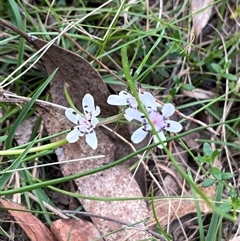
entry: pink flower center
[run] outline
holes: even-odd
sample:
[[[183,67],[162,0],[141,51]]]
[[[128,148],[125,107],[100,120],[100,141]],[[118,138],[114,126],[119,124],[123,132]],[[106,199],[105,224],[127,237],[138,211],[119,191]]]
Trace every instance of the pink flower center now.
[[[149,113],[149,117],[153,124],[157,132],[158,132],[165,128],[166,126],[166,124],[164,116],[160,113],[156,111],[150,111]]]

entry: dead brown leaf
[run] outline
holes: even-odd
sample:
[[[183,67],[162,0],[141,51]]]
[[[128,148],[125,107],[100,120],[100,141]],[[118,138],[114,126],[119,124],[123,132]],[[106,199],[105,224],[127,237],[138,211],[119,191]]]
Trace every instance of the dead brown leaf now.
[[[52,232],[56,237],[58,241],[67,241],[65,240],[72,241],[88,241],[97,240],[101,241],[102,239],[100,234],[94,225],[90,222],[83,220],[79,220],[69,219],[63,220],[59,219],[59,220],[53,222],[50,228]]]
[[[199,36],[204,27],[206,26],[211,16],[212,12],[212,6],[213,0],[192,0],[192,13],[195,15],[193,16],[192,25],[192,32],[194,32],[196,37],[197,40]],[[207,8],[206,9],[196,14],[193,13],[195,13],[199,11],[205,8]]]
[[[77,108],[82,112],[82,99],[85,94],[89,93],[93,95],[96,103],[101,109],[101,115],[104,117],[113,115],[118,113],[118,109],[108,105],[106,101],[109,94],[107,87],[100,76],[89,63],[79,56],[69,51],[63,49],[57,46],[53,45],[48,50],[42,58],[47,71],[50,75],[56,68],[59,68],[57,73],[51,81],[50,89],[53,102],[62,105],[67,106],[67,102],[63,93],[63,88],[67,85],[72,99]],[[111,162],[130,153],[129,147],[110,133],[106,134],[100,127],[96,129],[99,145],[96,151],[92,150],[86,143],[83,137],[76,143],[67,145],[61,148],[61,152],[57,155],[59,161],[99,155],[105,155],[105,158],[99,159],[94,159],[78,163],[69,163],[60,165],[64,176],[83,172],[87,170],[93,169]],[[107,197],[113,197],[142,196],[140,189],[129,170],[129,165],[126,163],[103,172],[75,180],[79,194],[86,196]],[[114,202],[94,201],[84,199],[80,200],[86,211],[97,214],[111,217],[129,223],[139,222],[145,220],[149,215],[146,203],[142,201]],[[59,132],[70,127],[64,115],[57,110],[42,107],[38,107],[39,112],[43,118],[45,125],[49,135]],[[149,235],[142,231],[131,229],[125,229],[108,236],[105,240],[120,240],[129,236],[129,240],[137,240],[145,238],[149,238]],[[120,224],[104,220],[93,218],[94,223],[102,234],[106,234],[115,230],[123,228]],[[48,43],[39,39],[31,39],[31,42],[38,50]],[[128,138],[129,134],[127,129],[120,126],[122,135]],[[116,156],[115,153],[121,153],[121,156]]]
[[[52,45],[42,57],[46,70],[50,74],[58,67],[58,72],[51,81],[50,88],[53,102],[67,107],[67,102],[64,96],[64,86],[68,86],[70,95],[76,107],[82,112],[82,99],[85,94],[89,93],[93,95],[95,100],[96,105],[100,106],[102,116],[107,117],[118,113],[118,108],[108,105],[106,101],[109,94],[107,87],[100,76],[90,64],[78,55],[54,45]],[[128,154],[132,151],[123,141],[118,140],[112,133],[106,133],[102,128],[98,127],[96,131],[99,143],[97,150],[92,150],[86,143],[83,137],[76,143],[66,145],[58,149],[57,155],[59,161],[99,155],[105,155],[105,158],[99,159],[94,159],[78,163],[69,163],[61,165],[63,175],[67,176],[73,174],[79,173],[102,166]],[[142,197],[140,189],[129,170],[129,165],[126,163],[103,172],[75,180],[79,193],[84,196],[107,197],[125,197],[129,196]],[[141,200],[136,201],[118,202],[97,201],[85,199],[80,199],[85,210],[92,213],[111,217],[117,220],[123,221],[131,224],[143,221],[150,215],[146,203]],[[119,229],[123,230],[113,233],[105,238],[107,240],[136,240],[149,238],[150,235],[138,229],[122,229],[122,225],[112,222],[93,218],[94,223],[102,235]],[[57,133],[62,130],[70,128],[70,126],[63,113],[58,110],[42,107],[37,108],[43,119],[49,135]],[[3,26],[7,26],[17,32],[28,41],[33,44],[36,49],[40,49],[48,43],[40,39],[30,37],[25,33],[8,23]],[[129,138],[128,128],[119,126],[121,127],[115,130],[120,132],[125,138]],[[0,23],[5,22],[1,20]]]
[[[56,241],[55,237],[52,234],[46,226],[38,219],[29,212],[22,206],[19,204],[15,203],[2,199],[0,199],[0,204],[4,207],[10,210],[7,210],[21,227],[30,239],[30,240],[35,241]],[[15,209],[24,210],[22,211],[15,211],[10,209]]]
[[[28,142],[29,141],[32,134],[33,129],[36,124],[37,118],[36,116],[32,116],[22,122],[19,126],[16,132],[14,137],[18,143],[18,145],[22,145]]]
[[[192,90],[191,91],[182,89],[181,91],[184,96],[193,98],[198,99],[207,99],[216,98],[216,94],[211,91],[204,90],[199,88],[196,88]]]
[[[177,197],[175,198],[169,197],[168,199],[160,200],[154,202],[155,208],[159,222],[164,227],[171,224],[175,219],[179,219],[183,217],[192,213],[196,213],[196,209],[195,202],[192,198]],[[203,188],[199,186],[204,193],[208,198],[215,198],[215,190],[213,186],[207,188]],[[198,202],[202,213],[211,213],[212,209],[206,204],[204,200],[199,199]],[[192,196],[192,192],[190,191],[183,196],[190,197]],[[172,231],[174,231],[174,227]]]

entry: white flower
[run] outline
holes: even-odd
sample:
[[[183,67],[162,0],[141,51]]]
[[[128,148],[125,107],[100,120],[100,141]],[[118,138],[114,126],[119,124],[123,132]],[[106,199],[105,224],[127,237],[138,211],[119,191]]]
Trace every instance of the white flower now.
[[[118,94],[120,95],[110,95],[107,100],[107,103],[111,105],[122,106],[127,106],[131,109],[137,109],[138,105],[138,103],[135,97],[131,94],[125,91],[122,91]],[[149,92],[142,92],[140,88],[138,90],[138,96],[141,102],[146,106],[145,101],[145,100],[149,94],[150,95],[154,98]],[[131,121],[134,119],[129,116],[128,116],[125,111],[124,117],[129,121]],[[157,107],[158,106],[162,106],[161,105],[156,102]],[[154,100],[155,102],[155,99]]]
[[[100,109],[97,105],[95,109],[94,100],[92,96],[93,95],[87,94],[83,97],[82,104],[84,112],[84,116],[81,116],[75,111],[71,108],[67,108],[65,112],[66,117],[72,122],[77,125],[73,127],[71,132],[67,134],[66,138],[69,143],[73,143],[77,141],[78,140],[80,136],[86,135],[86,141],[91,148],[96,149],[98,144],[97,138],[94,129],[98,123],[99,122],[97,118],[96,118],[100,113]]]
[[[157,111],[157,105],[155,101],[155,99],[151,94],[149,95],[145,95],[144,102],[149,118],[157,133],[158,134],[153,134],[153,139],[155,143],[159,143],[159,138],[163,143],[166,139],[166,138],[163,132],[163,130],[169,131],[172,132],[178,132],[182,130],[182,125],[179,123],[175,121],[167,120],[168,117],[172,116],[175,110],[175,107],[171,104],[169,103],[164,105],[161,111]],[[144,114],[139,111],[135,109],[126,109],[126,115],[130,116],[133,119],[140,121],[143,125],[139,128],[132,134],[131,139],[134,143],[139,143],[146,137],[149,132],[152,132],[152,128]],[[157,147],[162,148],[164,147],[160,143]],[[163,144],[166,145],[166,143]]]
[[[110,95],[107,100],[107,103],[111,105],[122,106],[129,106],[129,108],[137,109],[138,105],[137,101],[133,95],[125,91],[121,91],[120,93],[119,91],[119,95]],[[125,114],[124,113],[125,118],[129,121],[132,121],[133,119],[127,115]]]
[[[125,91],[122,91],[118,94],[120,95],[110,95],[107,100],[107,103],[111,105],[122,106],[124,106],[125,105],[135,109],[138,107],[138,104],[134,96],[131,94]]]

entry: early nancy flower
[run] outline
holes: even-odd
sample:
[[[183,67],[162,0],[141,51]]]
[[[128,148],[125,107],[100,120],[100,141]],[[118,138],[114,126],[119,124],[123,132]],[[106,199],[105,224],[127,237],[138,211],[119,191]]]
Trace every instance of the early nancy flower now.
[[[111,105],[122,106],[128,106],[135,109],[138,107],[138,104],[134,96],[131,94],[125,91],[122,91],[118,94],[120,95],[110,95],[107,100],[107,103]]]
[[[99,122],[97,118],[96,118],[100,113],[100,109],[97,105],[95,109],[94,100],[92,96],[93,95],[87,94],[83,97],[82,104],[84,112],[84,116],[81,116],[75,111],[71,108],[67,108],[65,112],[66,117],[72,122],[77,125],[73,127],[71,132],[67,134],[66,138],[69,143],[73,143],[77,141],[78,140],[80,136],[86,135],[86,141],[91,148],[96,149],[98,144],[97,138],[94,129],[98,123]]]
[[[110,95],[107,100],[107,103],[111,105],[122,106],[128,106],[128,108],[137,109],[138,107],[138,103],[135,97],[131,94],[125,91],[122,91],[118,94],[120,95]],[[148,95],[152,95],[148,92],[143,92],[139,87],[138,92],[138,96],[143,105],[145,105],[145,99],[146,99]],[[129,121],[131,121],[134,119],[129,116],[128,116],[125,111],[124,117]],[[158,106],[162,106],[161,105],[156,102],[157,107]]]
[[[155,99],[151,94],[149,95],[145,95],[144,102],[148,115],[149,118],[157,133],[158,134],[153,134],[153,139],[155,143],[159,143],[159,138],[163,143],[166,139],[166,138],[163,132],[163,130],[169,131],[172,132],[178,132],[182,130],[182,125],[179,123],[175,121],[167,120],[168,117],[172,116],[175,110],[175,108],[172,104],[168,103],[164,105],[161,111],[157,111],[157,105],[155,101]],[[139,111],[135,109],[129,109],[126,109],[125,113],[133,119],[140,121],[143,125],[139,128],[132,134],[131,139],[134,143],[139,143],[146,137],[149,132],[152,132],[152,128],[144,114]],[[161,144],[157,146],[160,148],[163,148]],[[163,144],[166,145],[166,143]]]

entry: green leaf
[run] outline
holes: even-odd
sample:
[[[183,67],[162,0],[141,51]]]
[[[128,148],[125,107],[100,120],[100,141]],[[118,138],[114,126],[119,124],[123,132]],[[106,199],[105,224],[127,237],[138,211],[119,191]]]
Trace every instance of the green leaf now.
[[[211,147],[209,143],[204,143],[203,146],[203,151],[205,156],[211,156],[213,152]]]
[[[234,206],[236,209],[240,209],[240,199],[236,199],[234,202]]]
[[[10,130],[8,134],[8,137],[6,141],[6,149],[10,149],[12,144],[12,141],[14,137],[14,135],[18,127],[24,119],[28,112],[29,111],[36,100],[40,95],[46,87],[50,82],[54,76],[57,71],[57,68],[45,81],[39,88],[32,97],[30,101],[26,104],[23,110],[22,110],[20,114],[15,121]]]
[[[173,34],[173,38],[177,40],[181,40],[180,34],[179,30],[175,30]]]
[[[212,161],[214,161],[214,160],[221,151],[221,149],[217,149],[213,151],[211,157]]]
[[[173,98],[176,94],[176,90],[177,92],[176,88],[172,88],[171,90],[170,88],[169,95],[171,95]]]
[[[220,169],[216,167],[212,167],[210,171],[213,176],[218,180],[222,180],[222,173]]]
[[[222,75],[225,79],[227,79],[231,81],[237,81],[238,80],[237,76],[230,74],[226,74],[226,73]]]
[[[199,162],[208,162],[208,158],[200,156],[196,157],[195,156],[195,160]]]
[[[194,86],[190,84],[182,84],[182,88],[186,90],[191,90],[195,89],[195,86]]]
[[[222,68],[221,66],[215,63],[213,63],[210,65],[213,70],[217,73],[221,72]]]
[[[18,157],[17,159],[13,161],[11,165],[4,170],[3,171],[4,174],[1,176],[0,177],[0,190],[2,190],[4,189],[6,184],[9,180],[13,174],[14,173],[8,172],[4,173],[4,171],[17,169],[21,163],[24,158],[25,158],[28,153],[28,152],[34,144],[37,138],[36,136],[35,140],[30,143],[29,144],[28,146],[23,153],[19,156]]]
[[[234,174],[233,174],[229,172],[223,172],[222,175],[222,180],[226,180],[230,179],[234,177]]]
[[[0,142],[4,142],[7,138],[9,136],[5,135],[2,135],[4,136],[0,136]]]
[[[10,240],[10,237],[6,231],[0,226],[0,235],[6,237],[8,237]]]
[[[217,81],[220,81],[222,77],[222,74],[221,73],[217,73],[216,76]]]
[[[215,179],[211,178],[208,178],[204,180],[202,184],[202,187],[207,187],[211,186],[215,183]]]
[[[224,65],[224,69],[226,69],[230,68],[230,67],[232,63],[233,62],[229,59]]]

